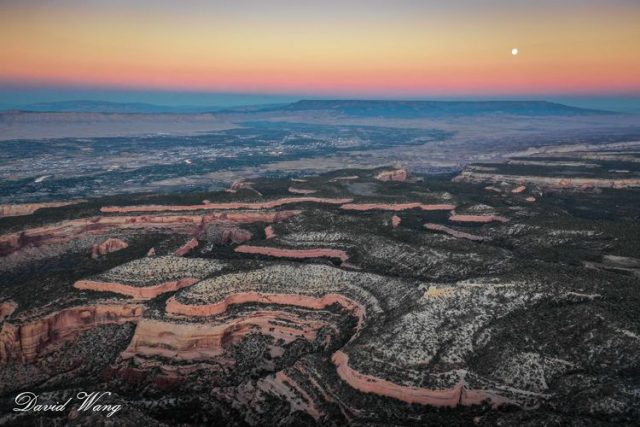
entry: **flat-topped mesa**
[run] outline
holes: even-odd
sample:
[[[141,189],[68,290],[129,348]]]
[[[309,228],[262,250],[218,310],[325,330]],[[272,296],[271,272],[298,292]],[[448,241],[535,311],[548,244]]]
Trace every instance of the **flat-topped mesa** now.
[[[173,256],[163,256],[151,258],[142,258],[115,267],[92,278],[77,281],[73,284],[76,289],[116,293],[132,297],[141,300],[151,299],[161,294],[178,290],[192,285],[212,274],[221,270],[226,265],[220,261],[192,258],[185,258]]]
[[[109,238],[102,243],[93,245],[91,252],[91,258],[96,259],[102,256],[127,248],[129,245],[124,241],[120,239],[114,238]]]
[[[65,342],[72,340],[79,334],[100,325],[113,324],[120,324],[140,319],[144,310],[143,306],[131,303],[109,304],[108,303],[67,308],[47,315],[43,317],[18,323],[5,322],[0,331],[0,363],[6,363],[13,360],[28,363],[37,359],[40,355],[48,352]]]
[[[532,184],[544,188],[562,190],[562,189],[573,190],[587,190],[597,188],[606,188],[619,189],[640,187],[640,178],[597,178],[575,177],[570,178],[564,177],[541,176],[513,175],[480,172],[476,170],[465,170],[453,179],[453,182],[482,183],[500,183],[504,182],[509,184],[516,185]]]
[[[30,215],[42,208],[53,208],[67,206],[83,202],[81,199],[76,201],[70,201],[50,202],[36,203],[14,204],[8,204],[0,205],[0,218],[5,217]]]
[[[365,393],[371,393],[409,403],[445,407],[479,404],[489,399],[494,405],[505,403],[505,399],[488,391],[467,389],[464,379],[464,371],[451,371],[431,387],[414,386],[394,380],[392,376],[386,377],[360,371],[363,366],[367,366],[366,358],[371,351],[368,346],[372,338],[379,336],[375,325],[379,325],[381,320],[375,317],[384,316],[385,310],[395,310],[402,301],[402,296],[416,291],[415,286],[408,288],[408,283],[366,273],[348,272],[327,266],[307,265],[288,269],[279,265],[245,273],[235,273],[208,279],[182,291],[167,301],[166,313],[179,319],[199,317],[207,318],[207,324],[215,324],[217,319],[226,319],[225,314],[230,312],[230,306],[237,304],[258,304],[290,306],[319,310],[337,304],[358,317],[358,326],[348,342],[331,356],[339,378],[355,390]],[[378,300],[379,292],[393,292],[400,296],[382,311]],[[153,351],[163,352],[166,345],[152,347],[151,343],[157,342],[155,336],[151,335],[146,341]],[[349,357],[364,358],[356,367],[349,365]],[[172,354],[181,353],[171,345],[167,345]],[[292,289],[290,285],[292,280],[296,280],[296,288]],[[419,353],[407,359],[421,359]],[[191,341],[192,346],[199,352],[197,343]],[[183,343],[184,351],[188,351],[188,343]],[[280,325],[273,325],[273,331],[277,331]],[[390,354],[380,350],[378,357],[384,354]],[[356,348],[356,356],[350,353]],[[136,350],[141,353],[141,345]]]
[[[375,179],[381,181],[395,181],[402,182],[407,180],[408,176],[408,171],[405,167],[392,170],[386,170],[379,173],[375,175]]]
[[[288,190],[289,192],[295,194],[313,194],[317,192],[317,190],[311,189],[307,189],[297,188],[292,186],[288,188]]]
[[[446,226],[439,224],[431,223],[427,223],[423,225],[428,230],[447,234],[457,238],[465,239],[473,241],[482,241],[486,240],[485,237],[480,236],[469,233],[456,230]]]
[[[343,204],[340,208],[345,210],[366,211],[373,210],[396,211],[394,212],[416,209],[420,209],[424,211],[451,211],[455,209],[457,205],[449,204],[424,204],[420,202],[409,202],[405,203],[351,203]]]
[[[312,309],[320,309],[335,303],[357,314],[359,318],[365,314],[370,318],[382,313],[377,297],[367,290],[372,287],[378,292],[387,293],[391,284],[395,286],[394,292],[402,294],[415,291],[415,287],[400,281],[368,273],[352,272],[326,265],[314,264],[280,263],[246,272],[225,274],[201,281],[193,286],[180,291],[167,301],[167,312],[175,315],[196,316],[207,316],[218,315],[226,311],[231,304],[260,303],[304,307]],[[294,288],[290,283],[297,283]]]
[[[129,230],[142,229],[165,230],[181,233],[191,234],[210,223],[222,221],[226,222],[245,223],[263,222],[270,223],[283,221],[302,213],[298,210],[282,210],[284,211],[261,212],[225,212],[202,215],[172,215],[142,216],[107,216],[70,220],[0,236],[0,257],[17,251],[26,246],[39,246],[67,242],[83,235],[104,235],[115,229],[119,230],[124,229]]]
[[[102,213],[121,213],[140,212],[187,211],[210,210],[265,209],[270,209],[289,204],[310,203],[314,203],[334,205],[338,205],[351,202],[353,199],[339,198],[301,197],[289,197],[269,201],[257,202],[235,202],[213,203],[194,205],[150,205],[128,206],[107,206],[100,209]]]
[[[349,257],[345,251],[337,249],[325,248],[299,249],[278,248],[265,246],[242,245],[235,248],[235,252],[249,254],[263,255],[268,256],[284,258],[306,259],[313,258],[335,258],[339,259],[343,262],[347,261]]]
[[[449,216],[449,221],[455,222],[468,223],[479,223],[502,222],[507,222],[510,220],[503,216],[487,214],[476,215],[468,214],[453,214]]]
[[[168,281],[149,286],[140,287],[117,283],[113,283],[90,280],[79,280],[74,283],[74,288],[81,290],[88,290],[100,292],[111,292],[129,296],[137,300],[145,300],[152,299],[164,293],[176,291],[185,287],[191,286],[199,281],[199,279],[193,278],[184,278],[178,280]]]
[[[145,319],[138,324],[130,345],[122,355],[123,359],[135,358],[136,362],[148,367],[154,363],[153,357],[182,361],[211,361],[218,365],[230,366],[235,364],[235,351],[228,351],[251,333],[272,337],[270,352],[272,357],[280,357],[286,351],[285,346],[299,338],[327,349],[332,343],[334,336],[357,336],[363,330],[366,319],[381,315],[382,310],[376,297],[357,283],[383,290],[390,284],[396,286],[394,292],[405,293],[415,288],[395,280],[369,274],[348,272],[332,267],[320,265],[277,264],[257,270],[216,276],[181,290],[166,302],[167,320]],[[357,318],[357,324],[347,323],[348,329],[335,322],[346,314]],[[178,370],[195,369],[192,365],[181,364],[174,368]],[[162,366],[164,371],[173,370],[165,361]],[[236,305],[247,305],[247,308],[230,309]],[[328,308],[337,306],[341,308],[340,313]],[[324,336],[321,340],[317,333],[322,330]],[[292,280],[296,280],[296,288],[291,287]]]

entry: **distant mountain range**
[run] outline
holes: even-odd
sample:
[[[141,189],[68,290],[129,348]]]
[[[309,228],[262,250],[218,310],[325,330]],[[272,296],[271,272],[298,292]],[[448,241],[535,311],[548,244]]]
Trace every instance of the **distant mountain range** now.
[[[382,100],[378,101],[360,100],[302,100],[297,102],[283,106],[275,107],[274,110],[297,111],[320,110],[329,110],[346,116],[363,117],[413,118],[426,117],[467,116],[494,114],[532,116],[549,116],[603,114],[611,114],[610,112],[573,107],[561,104],[544,101],[390,101]]]
[[[216,112],[220,114],[232,113],[328,111],[342,116],[361,117],[411,118],[429,117],[436,118],[454,116],[472,116],[493,114],[527,116],[567,116],[601,114],[613,114],[606,111],[579,108],[546,101],[403,101],[381,100],[303,100],[288,104],[276,104],[226,108],[211,106],[171,106],[142,103],[125,103],[85,100],[39,103],[22,106],[16,110],[30,112],[74,112],[97,113],[133,113],[144,114],[177,113],[182,114]]]
[[[229,108],[225,108],[218,106],[196,106],[190,105],[174,106],[160,105],[144,103],[129,103],[88,100],[76,100],[70,101],[39,103],[30,104],[11,109],[27,112],[66,112],[107,113],[115,113],[158,114],[175,113],[180,114],[216,112],[221,110],[228,111],[251,111],[264,108],[272,108],[277,106],[277,104],[253,106],[246,106]]]

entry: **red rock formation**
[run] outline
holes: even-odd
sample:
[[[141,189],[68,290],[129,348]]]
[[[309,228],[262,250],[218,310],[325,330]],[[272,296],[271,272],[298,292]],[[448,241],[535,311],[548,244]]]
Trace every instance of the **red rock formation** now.
[[[4,323],[0,332],[0,363],[15,360],[27,363],[36,359],[40,354],[45,353],[59,345],[74,338],[80,333],[99,325],[112,324],[119,324],[137,320],[143,315],[144,307],[137,304],[100,304],[68,308],[33,320],[20,323]]]
[[[107,213],[153,212],[172,211],[219,210],[238,209],[270,209],[289,204],[300,203],[340,204],[351,202],[353,199],[340,199],[312,197],[293,197],[261,202],[240,202],[218,203],[213,203],[197,205],[153,205],[131,206],[117,207],[119,206],[102,207],[100,212]]]
[[[192,250],[198,246],[198,240],[194,238],[193,238],[187,242],[177,250],[176,249],[175,255],[178,256],[183,256],[187,254],[192,251]]]
[[[66,206],[76,204],[83,201],[79,200],[77,201],[49,202],[41,203],[18,204],[14,204],[0,205],[0,217],[31,215],[32,214],[39,209],[44,208],[52,208]]]
[[[266,227],[265,227],[264,231],[265,233],[265,237],[266,239],[270,239],[276,236],[276,234],[273,228],[274,227],[270,225]]]
[[[341,209],[361,211],[378,210],[393,211],[397,212],[412,209],[420,209],[426,211],[450,211],[456,208],[456,206],[451,204],[423,204],[419,202],[409,202],[407,203],[386,204],[382,203],[349,203],[341,205]]]
[[[11,300],[7,300],[0,302],[0,322],[3,321],[14,313],[15,310],[17,309],[18,305],[15,301]]]
[[[423,225],[427,229],[433,231],[445,233],[454,237],[459,238],[465,239],[473,241],[482,241],[486,239],[481,236],[474,235],[469,233],[459,231],[443,225],[432,223],[427,223]]]
[[[102,243],[93,245],[91,253],[91,258],[96,259],[101,256],[124,249],[128,247],[128,245],[125,241],[115,238],[109,238]]]
[[[174,297],[169,298],[166,305],[166,310],[170,315],[191,317],[192,316],[205,317],[218,315],[224,313],[230,305],[244,304],[249,303],[258,303],[278,305],[287,305],[319,310],[334,304],[339,304],[358,318],[358,331],[362,328],[365,316],[365,310],[363,306],[356,302],[342,295],[330,293],[320,297],[316,297],[305,295],[250,292],[243,292],[241,293],[231,294],[221,301],[212,304],[200,305],[185,304],[180,302]]]
[[[405,181],[408,177],[408,172],[406,168],[400,168],[398,169],[379,172],[374,178],[380,181],[401,181],[399,182]]]
[[[360,373],[349,366],[349,356],[340,350],[333,354],[332,361],[337,368],[338,376],[353,388],[365,393],[372,393],[382,396],[390,397],[411,404],[415,403],[439,407],[455,407],[459,405],[469,406],[479,404],[486,400],[490,401],[496,406],[508,402],[505,398],[490,392],[481,390],[468,390],[463,380],[452,387],[447,389],[432,389],[406,386],[373,376]]]
[[[291,249],[260,246],[243,245],[235,248],[235,251],[240,253],[264,255],[269,256],[287,258],[297,258],[301,259],[310,258],[320,258],[324,257],[329,258],[337,258],[344,262],[348,260],[348,254],[343,250],[323,248],[305,249]]]
[[[401,218],[396,215],[393,215],[391,219],[391,224],[392,228],[396,228],[400,225],[401,221]]]
[[[458,214],[454,214],[449,217],[449,220],[453,222],[476,223],[504,222],[508,222],[508,218],[502,216],[492,215],[474,215]]]
[[[527,183],[536,185],[540,187],[555,189],[586,190],[596,188],[627,188],[640,187],[640,178],[585,178],[577,177],[573,178],[559,177],[535,176],[507,175],[497,174],[472,170],[466,170],[452,180],[456,182],[483,183],[489,182],[496,183],[504,182],[516,185],[522,185]]]
[[[200,229],[209,223],[223,221],[242,223],[265,222],[277,222],[286,220],[300,213],[301,211],[286,210],[274,212],[227,212],[204,215],[138,216],[115,216],[97,217],[65,221],[50,225],[28,229],[20,232],[0,236],[0,257],[17,251],[26,246],[40,246],[66,242],[83,235],[103,235],[114,229],[167,229],[175,232],[192,233]]]
[[[188,277],[183,279],[145,286],[136,286],[119,283],[105,282],[89,280],[79,280],[74,283],[74,288],[82,290],[88,290],[100,292],[111,292],[133,297],[133,298],[142,300],[151,299],[161,294],[178,290],[182,288],[190,286],[200,281],[195,278]]]
[[[523,192],[526,190],[526,186],[522,185],[511,190],[511,193],[516,194],[522,193]]]
[[[298,194],[312,194],[317,192],[317,190],[309,189],[304,189],[292,187],[289,187],[288,191],[291,193]]]
[[[530,203],[536,202],[536,198],[531,196],[529,198],[528,196],[525,200]]]
[[[340,350],[333,354],[332,359],[340,378],[356,390],[367,393],[373,393],[407,402],[433,406],[454,407],[458,405],[470,405],[479,404],[489,399],[495,406],[507,402],[504,398],[483,390],[468,390],[462,380],[449,389],[436,390],[402,385],[383,379],[359,373],[348,365],[348,355]],[[298,306],[310,309],[322,309],[330,305],[338,303],[357,316],[359,320],[357,329],[350,341],[357,337],[364,323],[365,313],[364,307],[350,299],[338,294],[328,294],[321,297],[290,294],[270,294],[254,292],[246,292],[230,295],[220,302],[203,305],[194,305],[178,302],[174,296],[167,301],[166,312],[174,316],[215,316],[224,313],[231,304],[259,303]],[[156,332],[141,334],[147,336],[144,340],[149,346],[148,350],[137,342],[134,348],[125,352],[122,357],[131,357],[136,354],[153,355],[164,355],[185,359],[218,356],[223,352],[219,349],[220,341],[215,337],[202,333],[200,329],[208,326],[199,326],[187,332],[157,333],[162,327],[155,327]],[[278,394],[286,396],[289,391],[277,386]],[[318,408],[312,407],[309,413],[313,416],[319,416]],[[269,331],[270,336],[281,327],[279,322],[277,327]],[[204,353],[202,343],[206,343],[209,353]],[[179,327],[190,328],[191,324],[180,324]],[[311,398],[307,403],[314,403]],[[143,326],[142,321],[137,328]],[[268,388],[272,390],[273,383]],[[265,330],[261,324],[260,329]]]
[[[262,334],[271,336],[285,345],[301,338],[310,341],[315,340],[317,331],[327,324],[321,321],[305,319],[298,314],[269,310],[265,311],[255,311],[243,317],[233,319],[223,323],[214,324],[204,323],[180,323],[151,319],[143,319],[139,322],[133,337],[128,347],[121,355],[122,360],[138,356],[151,357],[158,356],[180,361],[197,361],[223,358],[226,348],[238,343],[248,334],[259,330]],[[225,364],[234,364],[235,360],[227,360]]]

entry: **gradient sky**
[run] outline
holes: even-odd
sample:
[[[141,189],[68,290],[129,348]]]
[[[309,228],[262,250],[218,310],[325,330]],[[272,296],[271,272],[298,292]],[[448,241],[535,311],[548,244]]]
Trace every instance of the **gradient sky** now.
[[[52,0],[48,1],[0,0],[0,88],[48,87],[114,88],[121,90],[197,91],[350,96],[396,96],[400,97],[553,94],[640,94],[640,0],[388,0],[322,0],[138,1]],[[511,56],[513,46],[520,50],[519,56]]]

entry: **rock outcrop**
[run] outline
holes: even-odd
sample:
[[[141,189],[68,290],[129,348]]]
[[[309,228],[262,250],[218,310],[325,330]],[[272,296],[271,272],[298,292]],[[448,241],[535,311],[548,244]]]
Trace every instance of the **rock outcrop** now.
[[[127,248],[129,245],[124,241],[120,239],[114,238],[109,238],[103,242],[99,244],[93,245],[91,252],[91,258],[95,259],[108,254],[114,252]]]
[[[457,206],[450,204],[425,204],[418,202],[410,202],[408,203],[348,203],[341,206],[341,209],[347,210],[364,211],[376,210],[391,211],[395,211],[395,212],[413,209],[419,209],[425,211],[449,211],[454,210]]]
[[[244,245],[234,248],[236,252],[240,253],[261,255],[282,258],[294,258],[298,259],[321,258],[337,258],[344,262],[348,260],[349,258],[348,254],[343,250],[323,248],[303,249],[295,249],[279,248],[264,246],[257,246]]]
[[[455,222],[468,223],[482,223],[482,224],[494,222],[506,222],[510,221],[506,217],[497,215],[489,215],[491,214],[483,215],[461,214],[453,214],[449,216],[449,221]]]
[[[50,208],[61,207],[76,204],[82,202],[82,200],[78,200],[76,201],[46,202],[40,203],[14,204],[0,205],[0,218],[5,217],[31,215],[36,211],[43,208]]]
[[[104,235],[117,230],[144,230],[167,231],[188,234],[196,233],[210,223],[219,222],[249,223],[260,222],[272,223],[286,220],[300,213],[300,211],[288,210],[273,212],[226,212],[203,215],[167,215],[145,216],[106,216],[72,220],[65,221],[49,225],[27,229],[23,231],[0,236],[0,256],[4,256],[17,251],[26,246],[40,246],[66,242],[84,235]]]
[[[408,170],[405,168],[398,168],[400,169],[389,170],[383,171],[375,175],[375,179],[382,181],[397,181],[402,182],[407,180],[408,176]]]
[[[313,194],[317,192],[317,190],[311,189],[307,189],[297,188],[292,186],[287,190],[291,193],[296,194],[305,194],[303,195],[309,194]]]
[[[312,197],[292,197],[290,198],[283,198],[270,201],[258,202],[240,202],[218,203],[212,203],[197,205],[151,205],[129,206],[110,206],[101,208],[101,212],[106,213],[156,212],[172,212],[187,211],[210,210],[229,210],[246,209],[251,210],[256,209],[271,209],[285,205],[291,204],[310,203],[337,205],[351,202],[353,199],[340,199]]]
[[[0,322],[4,321],[7,318],[13,314],[16,309],[17,309],[18,305],[15,301],[11,300],[6,300],[1,302],[0,303]]]
[[[465,239],[473,241],[482,241],[486,239],[484,237],[465,232],[459,231],[446,226],[439,224],[431,223],[427,223],[423,225],[427,229],[431,231],[440,232],[450,235],[457,238]]]
[[[465,170],[453,179],[454,182],[481,183],[500,183],[504,182],[513,185],[518,185],[529,184],[544,188],[555,189],[586,190],[597,188],[609,188],[616,189],[640,187],[640,178],[597,178],[575,177],[545,176],[515,175],[509,175],[503,174],[482,172],[477,170]]]
[[[99,325],[124,323],[137,320],[142,316],[144,309],[142,305],[134,304],[111,303],[113,304],[99,304],[66,308],[39,318],[23,321],[5,322],[0,331],[0,364],[15,360],[25,363],[35,360],[38,356],[75,337],[80,333]]]
[[[74,282],[74,289],[89,290],[100,292],[112,292],[143,300],[153,298],[164,293],[171,292],[194,284],[206,277],[221,270],[226,264],[216,260],[185,258],[175,256],[147,257],[139,259],[120,265],[93,277]]]
[[[198,240],[194,238],[193,238],[187,242],[175,251],[175,255],[178,256],[184,256],[191,252],[194,248],[196,248],[199,244]]]
[[[75,288],[81,290],[88,290],[100,292],[111,292],[129,296],[135,299],[143,300],[154,298],[163,293],[172,292],[197,283],[200,280],[193,278],[186,278],[178,280],[163,282],[155,285],[140,287],[117,283],[111,283],[88,280],[80,280],[74,283]]]
[[[271,239],[274,237],[276,237],[276,234],[273,228],[274,227],[270,225],[266,227],[265,227],[264,231],[266,240],[267,239]]]

